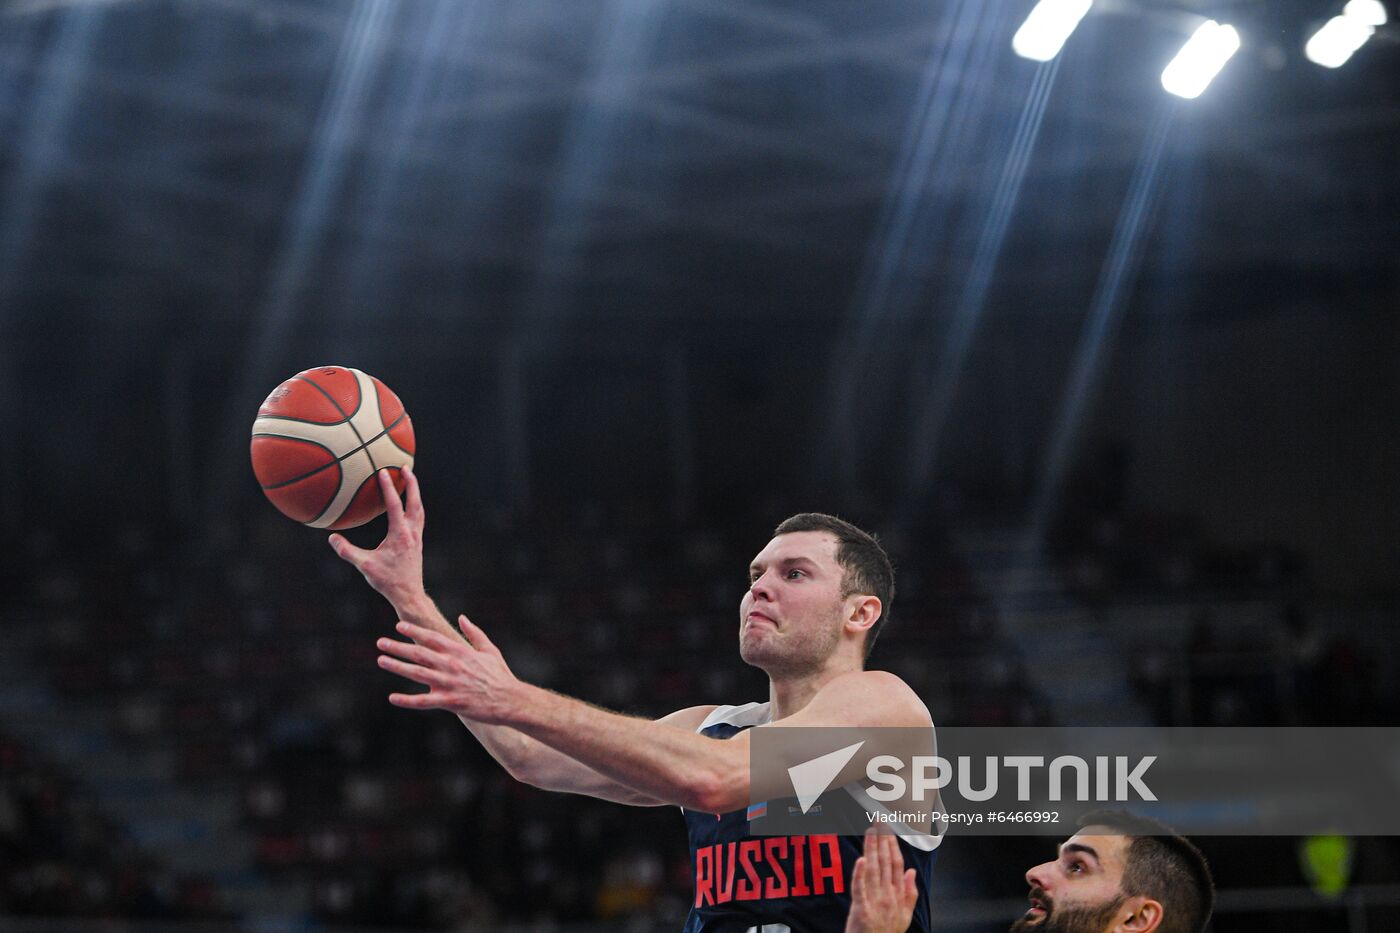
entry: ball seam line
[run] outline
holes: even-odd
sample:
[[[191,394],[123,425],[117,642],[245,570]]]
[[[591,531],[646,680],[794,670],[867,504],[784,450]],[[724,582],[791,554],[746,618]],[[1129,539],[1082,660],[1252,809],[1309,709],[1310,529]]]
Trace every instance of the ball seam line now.
[[[295,377],[315,387],[343,416],[343,423],[347,423],[362,446],[365,442],[362,436],[354,424],[352,419],[359,411],[364,401],[363,397],[364,393],[357,378],[356,383],[358,397],[354,411],[347,413],[335,398],[325,389],[312,379],[304,375]],[[353,375],[355,370],[346,368]]]
[[[259,485],[264,490],[281,488],[311,476],[333,465],[338,465],[356,453],[363,451],[370,457],[371,465],[375,463],[373,456],[368,452],[368,447],[385,436],[398,449],[412,457],[412,453],[396,443],[388,432],[405,419],[405,413],[378,434],[338,457],[333,450],[325,445],[304,436],[266,432],[253,432],[252,437],[266,437],[292,440],[305,442],[321,448],[331,455],[334,459],[312,470],[291,479],[272,485]],[[398,467],[387,466],[383,469],[401,469]],[[317,422],[304,422],[315,424],[325,424]],[[281,419],[285,420],[300,420],[298,419]]]

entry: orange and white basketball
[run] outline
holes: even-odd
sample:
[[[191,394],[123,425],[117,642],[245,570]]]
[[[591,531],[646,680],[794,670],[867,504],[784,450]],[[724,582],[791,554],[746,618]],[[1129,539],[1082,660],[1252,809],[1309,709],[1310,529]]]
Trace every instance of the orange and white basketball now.
[[[384,511],[383,499],[375,475],[378,470],[390,468],[396,490],[402,492],[404,481],[400,471],[414,462],[415,442],[412,424],[398,397],[378,379],[352,367],[324,366],[300,372],[276,387],[262,404],[252,428],[251,455],[253,470],[265,495],[283,514],[310,527],[337,530],[363,525]]]

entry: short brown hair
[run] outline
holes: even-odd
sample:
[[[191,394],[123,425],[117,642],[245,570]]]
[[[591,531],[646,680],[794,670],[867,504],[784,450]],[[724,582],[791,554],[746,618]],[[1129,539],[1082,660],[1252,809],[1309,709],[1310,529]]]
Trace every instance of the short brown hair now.
[[[881,615],[867,632],[863,653],[868,658],[879,632],[889,617],[894,596],[894,571],[888,556],[875,536],[838,517],[823,513],[806,512],[796,514],[782,521],[773,532],[774,537],[791,533],[814,531],[831,533],[839,543],[834,557],[843,569],[842,598],[858,593],[872,595],[879,599],[882,607]]]
[[[1098,810],[1085,815],[1078,820],[1078,827],[1101,826],[1133,838],[1128,847],[1121,887],[1124,896],[1147,895],[1163,904],[1163,917],[1158,933],[1202,933],[1213,910],[1215,890],[1211,873],[1205,857],[1194,844],[1157,820],[1120,810]]]

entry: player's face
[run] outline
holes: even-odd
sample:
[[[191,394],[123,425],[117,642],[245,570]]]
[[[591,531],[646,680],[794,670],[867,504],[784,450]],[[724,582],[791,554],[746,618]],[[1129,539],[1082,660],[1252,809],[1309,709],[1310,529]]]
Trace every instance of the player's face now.
[[[1087,827],[1060,846],[1057,857],[1026,872],[1031,908],[1011,926],[1011,933],[1101,933],[1112,929],[1119,916],[1122,901],[1121,884],[1130,837],[1119,835],[1094,835],[1094,827]]]
[[[843,567],[836,561],[837,539],[831,533],[814,531],[785,534],[772,539],[750,564],[750,586],[740,604],[740,647],[743,660],[770,673],[798,672],[818,667],[832,654],[840,640],[843,605],[842,591]]]

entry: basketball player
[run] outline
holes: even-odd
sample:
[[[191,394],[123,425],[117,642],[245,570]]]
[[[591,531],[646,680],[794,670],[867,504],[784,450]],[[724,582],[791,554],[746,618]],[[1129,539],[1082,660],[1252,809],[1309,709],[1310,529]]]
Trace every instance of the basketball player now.
[[[422,536],[425,514],[416,477],[405,469],[405,500],[401,503],[385,471],[379,477],[390,528],[375,550],[355,548],[339,534],[330,536],[331,546],[392,604],[400,619],[396,630],[411,641],[379,639],[380,667],[430,689],[425,693],[390,695],[390,702],[409,710],[452,710],[513,778],[547,790],[576,793],[634,806],[679,805],[686,820],[695,871],[695,898],[684,931],[841,931],[846,923],[852,867],[860,853],[859,836],[750,836],[747,807],[750,802],[749,729],[768,725],[932,728],[929,711],[907,684],[890,673],[864,670],[865,658],[893,597],[893,571],[884,551],[872,536],[839,519],[810,512],[785,520],[753,560],[739,610],[740,657],[769,674],[768,700],[736,706],[706,705],[681,709],[655,721],[625,716],[520,681],[483,630],[459,615],[460,637],[427,595],[422,580]],[[913,929],[928,930],[927,889],[938,837],[902,832],[899,846],[917,876],[918,898],[912,916]],[[865,763],[858,752],[853,762],[862,774]]]
[[[1202,933],[1213,910],[1214,884],[1203,854],[1188,840],[1154,820],[1118,811],[1097,811],[1079,820],[1079,832],[1057,848],[1057,857],[1026,872],[1031,908],[1011,926],[1012,933]],[[893,933],[907,929],[913,904],[899,850],[888,843],[889,837],[867,833],[865,855],[858,864],[852,887],[852,906],[846,933]]]

